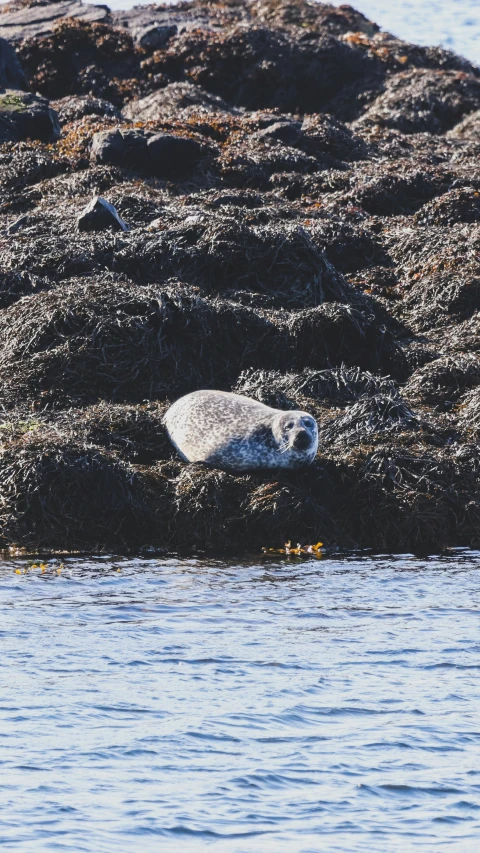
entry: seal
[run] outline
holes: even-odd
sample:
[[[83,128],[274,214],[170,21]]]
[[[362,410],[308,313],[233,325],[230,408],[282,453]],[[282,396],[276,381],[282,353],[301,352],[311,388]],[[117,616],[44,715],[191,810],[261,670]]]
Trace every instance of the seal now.
[[[201,462],[210,467],[235,472],[280,468],[296,468],[310,464],[315,457],[318,445],[318,431],[315,419],[308,413],[301,411],[285,411],[274,409],[252,399],[232,393],[212,390],[201,390],[189,394],[176,401],[166,412],[164,421],[170,440],[183,460],[189,462]]]

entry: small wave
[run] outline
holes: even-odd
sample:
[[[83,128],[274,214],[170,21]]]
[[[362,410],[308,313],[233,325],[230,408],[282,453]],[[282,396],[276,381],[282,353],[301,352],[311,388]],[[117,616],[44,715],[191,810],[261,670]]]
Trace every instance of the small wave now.
[[[361,784],[358,786],[359,790],[367,791],[371,793],[379,794],[382,791],[393,794],[404,794],[415,798],[422,795],[431,796],[436,796],[457,795],[463,793],[458,788],[442,786],[434,786],[430,787],[414,786],[406,784],[385,783],[376,786],[372,786]]]

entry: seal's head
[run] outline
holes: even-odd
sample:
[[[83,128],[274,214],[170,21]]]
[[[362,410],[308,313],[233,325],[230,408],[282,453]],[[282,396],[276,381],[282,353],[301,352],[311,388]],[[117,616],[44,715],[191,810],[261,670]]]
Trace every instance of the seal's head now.
[[[278,452],[287,456],[298,464],[305,464],[311,462],[315,458],[318,447],[318,430],[316,420],[309,414],[302,411],[283,411],[277,413],[273,421],[272,428],[273,435],[278,445]]]

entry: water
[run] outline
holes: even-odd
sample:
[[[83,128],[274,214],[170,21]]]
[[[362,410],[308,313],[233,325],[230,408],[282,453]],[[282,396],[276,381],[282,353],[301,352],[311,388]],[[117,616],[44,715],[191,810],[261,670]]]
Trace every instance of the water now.
[[[352,0],[351,5],[379,25],[386,31],[391,32],[407,41],[425,45],[440,45],[468,58],[476,63],[480,63],[480,0]],[[149,0],[107,0],[109,7],[115,10],[130,8],[134,5],[142,5],[151,1]],[[331,5],[341,5],[337,1]],[[100,0],[89,0],[96,3]]]
[[[425,45],[439,45],[465,57],[480,65],[480,0],[353,0],[352,5],[384,29],[409,42]]]
[[[212,850],[221,853],[289,853],[453,851],[477,853],[480,827],[480,552],[461,551],[430,559],[355,556],[311,562],[279,561],[238,565],[172,560],[69,559],[58,572],[58,562],[24,571],[31,563],[19,560],[0,564],[1,643],[0,692],[0,845],[4,851],[69,851],[95,853],[138,853]]]

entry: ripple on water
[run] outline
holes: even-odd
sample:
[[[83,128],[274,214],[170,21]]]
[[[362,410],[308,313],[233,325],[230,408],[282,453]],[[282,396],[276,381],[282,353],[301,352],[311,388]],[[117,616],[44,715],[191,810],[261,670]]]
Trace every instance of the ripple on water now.
[[[461,550],[437,558],[345,556],[313,562],[275,562],[234,565],[216,561],[96,558],[49,561],[44,573],[21,559],[0,564],[2,666],[0,672],[0,843],[7,852],[69,850],[104,853],[217,849],[220,853],[316,853],[323,851],[396,853],[421,850],[477,852],[480,829],[480,692],[479,681],[480,554]]]

